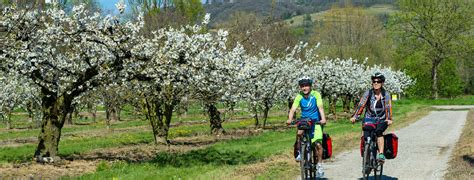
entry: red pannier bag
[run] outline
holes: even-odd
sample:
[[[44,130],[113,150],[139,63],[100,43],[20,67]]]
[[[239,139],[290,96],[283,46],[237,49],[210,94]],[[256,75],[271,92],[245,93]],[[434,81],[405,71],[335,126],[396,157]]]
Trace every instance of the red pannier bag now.
[[[396,158],[398,150],[398,138],[394,133],[384,134],[384,154],[387,160],[388,159],[392,159]]]
[[[328,133],[323,133],[322,148],[323,146],[323,159],[327,159],[331,157],[332,155],[332,140]]]

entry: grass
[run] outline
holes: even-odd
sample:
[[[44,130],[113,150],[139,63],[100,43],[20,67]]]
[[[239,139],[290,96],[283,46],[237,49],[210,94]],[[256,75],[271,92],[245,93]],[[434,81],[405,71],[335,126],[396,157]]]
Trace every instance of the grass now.
[[[153,136],[150,130],[146,129],[147,130],[133,132],[114,134],[104,136],[84,138],[75,138],[73,137],[64,139],[60,141],[59,150],[59,155],[64,156],[75,154],[79,154],[102,148],[120,147],[126,145],[153,143]],[[36,146],[36,145],[29,144],[18,147],[4,147],[0,148],[0,162],[22,162],[30,160]],[[201,124],[175,127],[170,129],[169,134],[169,138],[172,139],[178,137],[192,136],[199,134],[209,134],[209,125],[207,124]],[[223,127],[228,130],[243,128],[245,128],[254,123],[250,120],[243,120],[245,121],[224,122]],[[269,125],[273,124],[280,123],[284,117],[272,117],[268,119]],[[126,123],[119,125],[122,127],[128,127]]]
[[[454,98],[442,98],[434,100],[432,99],[406,99],[402,101],[401,102],[401,103],[408,104],[414,104],[433,105],[474,105],[474,95],[465,95],[463,96],[462,96]]]
[[[113,164],[110,169],[82,176],[83,179],[111,178],[118,177],[122,179],[150,178],[154,179],[158,178],[163,179],[211,179],[217,175],[227,174],[226,171],[229,173],[239,165],[243,165],[262,161],[269,156],[281,154],[287,151],[286,147],[293,142],[292,134],[294,132],[289,130],[284,132],[271,131],[258,136],[250,137],[236,140],[220,142],[210,146],[204,149],[191,151],[184,153],[159,153],[154,160],[144,163],[126,163],[124,162]]]
[[[473,132],[474,124],[474,109],[471,109],[468,113],[466,123],[463,129],[461,136],[454,149],[451,158],[449,162],[448,172],[445,174],[444,179],[472,179],[472,175],[474,174],[474,130]]]

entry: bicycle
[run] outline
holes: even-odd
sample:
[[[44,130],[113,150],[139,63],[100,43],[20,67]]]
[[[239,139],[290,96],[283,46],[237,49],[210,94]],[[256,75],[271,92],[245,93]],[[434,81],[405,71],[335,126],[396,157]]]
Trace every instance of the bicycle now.
[[[313,179],[316,177],[318,157],[317,154],[318,152],[316,146],[319,142],[315,142],[316,144],[311,143],[310,133],[311,127],[313,122],[309,119],[300,119],[295,122],[291,123],[294,124],[296,123],[298,130],[303,130],[303,134],[298,136],[300,144],[300,148],[299,152],[301,157],[300,164],[301,175],[301,179]]]
[[[382,178],[383,168],[383,163],[379,162],[376,157],[377,157],[377,149],[378,151],[376,132],[375,134],[376,125],[371,123],[364,123],[363,128],[364,131],[368,131],[369,133],[368,137],[364,141],[362,168],[363,179],[368,179],[368,178],[372,171],[373,169],[375,179],[380,179]]]

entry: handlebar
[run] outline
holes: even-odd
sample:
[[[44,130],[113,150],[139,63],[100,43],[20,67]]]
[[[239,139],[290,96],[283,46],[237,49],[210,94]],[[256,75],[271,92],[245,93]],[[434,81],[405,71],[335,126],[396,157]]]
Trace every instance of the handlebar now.
[[[303,120],[307,120],[312,121],[311,119],[305,118],[303,119],[299,119],[291,121],[292,122],[288,125],[294,125],[299,121]],[[319,124],[320,125],[322,124],[318,121],[319,122],[314,122],[314,124]]]

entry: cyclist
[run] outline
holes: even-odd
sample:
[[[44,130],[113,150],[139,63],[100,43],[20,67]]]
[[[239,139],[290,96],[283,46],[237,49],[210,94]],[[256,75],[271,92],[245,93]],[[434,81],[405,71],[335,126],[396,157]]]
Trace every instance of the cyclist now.
[[[377,158],[382,164],[385,160],[384,151],[384,142],[383,133],[392,123],[392,113],[391,96],[383,87],[385,80],[384,75],[378,72],[371,76],[372,84],[372,88],[365,92],[361,98],[357,106],[353,115],[350,120],[353,124],[356,119],[360,116],[365,108],[365,117],[362,123],[372,123],[376,125],[375,132],[377,137],[378,153]],[[364,137],[368,137],[368,132],[364,131]]]
[[[308,118],[313,121],[311,131],[311,142],[313,143],[317,141],[319,142],[316,147],[318,151],[317,158],[318,156],[317,170],[318,168],[317,175],[319,177],[323,177],[324,173],[322,166],[322,154],[323,150],[321,145],[323,136],[322,125],[326,124],[326,119],[324,113],[323,104],[322,99],[320,93],[312,89],[313,80],[307,77],[302,77],[298,82],[300,89],[300,93],[296,97],[293,103],[288,116],[287,124],[291,124],[293,121],[294,113],[299,106],[301,109],[301,118]],[[304,131],[298,129],[296,139],[296,146],[295,153],[297,153],[296,157],[296,161],[301,161],[301,155],[299,154],[300,144],[298,136],[302,136]]]

